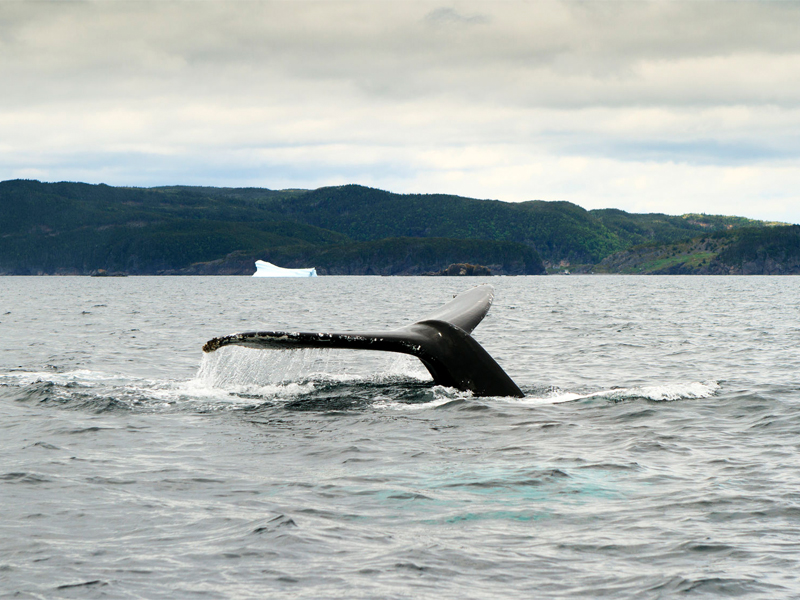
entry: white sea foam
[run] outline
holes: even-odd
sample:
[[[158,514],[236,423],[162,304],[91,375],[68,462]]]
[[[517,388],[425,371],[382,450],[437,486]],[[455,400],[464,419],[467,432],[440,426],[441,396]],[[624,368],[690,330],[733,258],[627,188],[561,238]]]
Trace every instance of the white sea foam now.
[[[125,377],[119,375],[83,369],[64,372],[39,371],[33,372],[13,372],[0,375],[0,383],[25,386],[43,382],[63,386],[76,384],[82,387],[103,390],[114,387],[122,401],[129,400],[131,404],[150,403],[168,405],[183,402],[219,403],[223,405],[248,404],[263,400],[288,400],[314,393],[322,383],[390,382],[394,380],[409,380],[424,381],[430,378],[418,360],[402,355],[393,355],[378,365],[381,369],[368,373],[355,373],[350,371],[350,363],[329,356],[326,350],[274,351],[270,361],[264,361],[264,353],[240,348],[232,348],[233,352],[205,355],[195,378],[183,381],[162,381]],[[498,398],[493,401],[530,405],[550,405],[598,398],[619,401],[638,398],[658,402],[705,398],[713,395],[721,388],[716,381],[704,381],[609,389],[590,392],[573,392],[555,388],[544,394],[529,395],[522,398]],[[430,390],[430,401],[411,403],[378,397],[374,408],[407,411],[414,411],[435,408],[456,400],[472,398],[472,393],[434,385]]]
[[[86,387],[114,385],[126,382],[129,378],[114,374],[83,369],[77,369],[64,372],[50,371],[23,371],[0,374],[0,383],[7,383],[15,385],[29,385],[40,382],[52,383],[58,385],[66,385],[72,383],[77,383]]]
[[[289,399],[311,393],[317,388],[314,382],[258,385],[230,385],[223,388],[212,386],[198,379],[178,383],[168,388],[150,390],[149,394],[155,398],[160,398],[167,402],[176,400],[193,401],[216,401],[228,404],[252,404],[254,400],[271,399]]]
[[[677,383],[626,388],[616,388],[586,393],[564,391],[556,388],[543,395],[534,395],[521,398],[492,398],[492,403],[497,401],[529,405],[550,405],[596,398],[603,398],[615,401],[641,398],[657,402],[704,398],[712,396],[721,388],[715,380],[705,382]],[[439,407],[454,400],[472,398],[472,393],[439,386],[433,388],[433,398],[430,402],[409,403],[382,401],[375,404],[375,408],[386,408],[396,410],[419,410]]]
[[[588,393],[579,393],[557,390],[543,396],[529,396],[519,399],[506,399],[510,402],[538,405],[554,404],[595,398],[605,398],[617,401],[629,399],[641,398],[653,401],[674,401],[678,400],[706,398],[714,395],[721,388],[716,381],[707,381],[705,382],[676,383],[626,388],[616,388]]]

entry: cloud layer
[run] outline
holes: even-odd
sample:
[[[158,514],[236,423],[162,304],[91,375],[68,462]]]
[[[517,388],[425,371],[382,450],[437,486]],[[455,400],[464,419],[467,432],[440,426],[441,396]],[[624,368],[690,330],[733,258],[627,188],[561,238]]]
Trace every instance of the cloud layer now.
[[[726,213],[800,222],[800,4],[787,2],[398,2],[314,2],[10,2],[0,4],[0,179],[23,177],[143,186],[175,183],[240,186],[305,187],[354,182],[402,192],[444,192],[509,200],[570,200],[588,208],[612,206],[637,211]]]

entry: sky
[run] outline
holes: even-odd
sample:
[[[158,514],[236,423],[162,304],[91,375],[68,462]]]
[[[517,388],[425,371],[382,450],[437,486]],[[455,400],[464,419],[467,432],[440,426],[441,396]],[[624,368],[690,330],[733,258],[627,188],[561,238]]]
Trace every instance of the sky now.
[[[155,1],[51,2],[3,0],[0,4],[0,180],[19,178],[147,187],[178,184],[285,189],[356,183],[400,193],[445,193],[507,201],[567,200],[588,209],[613,207],[635,212],[730,214],[800,224],[800,1],[636,0],[446,2],[389,0],[343,1]]]

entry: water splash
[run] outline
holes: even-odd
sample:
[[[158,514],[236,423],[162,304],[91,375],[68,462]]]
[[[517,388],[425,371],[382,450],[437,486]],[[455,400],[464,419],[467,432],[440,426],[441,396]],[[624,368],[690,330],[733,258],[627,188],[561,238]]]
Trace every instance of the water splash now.
[[[392,353],[326,349],[273,350],[267,351],[232,346],[204,355],[195,380],[212,388],[237,389],[252,387],[279,386],[317,382],[383,382],[402,378],[428,382],[431,378],[420,362],[412,357]]]

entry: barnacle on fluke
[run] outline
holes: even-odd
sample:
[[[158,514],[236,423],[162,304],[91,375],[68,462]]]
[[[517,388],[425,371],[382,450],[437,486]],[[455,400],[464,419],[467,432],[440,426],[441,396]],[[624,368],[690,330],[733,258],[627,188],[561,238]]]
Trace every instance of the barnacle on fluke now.
[[[524,396],[521,390],[488,353],[470,334],[487,314],[493,300],[494,291],[491,285],[482,285],[461,294],[421,320],[401,328],[385,332],[349,333],[266,332],[247,332],[211,339],[203,347],[204,352],[212,352],[228,344],[264,349],[338,348],[388,351],[413,355],[421,360],[437,384],[472,392],[478,396]]]

